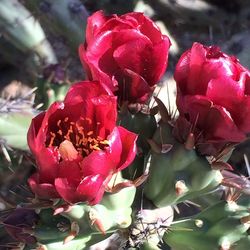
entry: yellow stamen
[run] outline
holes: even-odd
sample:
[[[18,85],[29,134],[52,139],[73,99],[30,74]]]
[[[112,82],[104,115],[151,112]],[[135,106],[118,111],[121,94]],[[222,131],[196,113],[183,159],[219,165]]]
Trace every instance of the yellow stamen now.
[[[89,131],[87,134],[87,136],[89,136],[93,135],[93,131]]]
[[[92,120],[89,118],[85,118],[86,121],[90,124],[92,124]]]
[[[58,128],[59,126],[60,128],[61,120],[58,120],[57,124]]]
[[[63,134],[61,129],[57,131],[58,134],[62,136],[62,134]]]

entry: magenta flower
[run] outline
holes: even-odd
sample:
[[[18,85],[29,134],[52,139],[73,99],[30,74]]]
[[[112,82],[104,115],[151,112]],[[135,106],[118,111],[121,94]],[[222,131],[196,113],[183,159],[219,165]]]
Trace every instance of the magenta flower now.
[[[88,18],[85,44],[80,46],[79,53],[83,64],[87,72],[89,80],[98,80],[104,83],[112,90],[115,95],[118,95],[119,101],[128,101],[131,103],[147,101],[149,95],[152,91],[152,87],[157,83],[166,70],[170,43],[169,38],[161,33],[157,26],[148,18],[141,13],[134,12],[119,16],[115,15],[105,16],[102,11],[98,11]]]
[[[116,110],[116,97],[110,94],[109,91],[98,82],[89,82],[85,81],[73,85],[70,89],[65,98],[64,102],[56,102],[50,106],[48,110],[40,114],[32,120],[28,134],[28,143],[30,148],[36,159],[38,170],[28,181],[31,188],[40,198],[63,198],[67,203],[87,202],[90,204],[96,204],[101,200],[106,187],[113,174],[127,167],[134,159],[136,152],[136,142],[137,136],[133,133],[128,131],[122,127],[116,126],[117,111]]]
[[[181,57],[176,67],[174,76],[178,87],[177,100],[177,105],[180,115],[177,124],[178,136],[183,138],[187,137],[187,133],[193,130],[196,137],[196,145],[203,154],[213,154],[219,148],[227,143],[237,143],[243,141],[250,130],[250,72],[240,64],[236,58],[222,53],[218,47],[214,46],[206,47],[199,43],[194,43],[191,49],[185,52]]]

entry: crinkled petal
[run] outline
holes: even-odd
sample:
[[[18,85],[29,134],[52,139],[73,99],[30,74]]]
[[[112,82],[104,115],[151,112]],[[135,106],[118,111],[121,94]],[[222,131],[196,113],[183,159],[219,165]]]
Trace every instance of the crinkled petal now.
[[[72,121],[77,121],[77,123],[85,128],[85,131],[93,131],[97,136],[101,136],[103,138],[112,131],[115,125],[116,121],[117,113],[116,108],[117,104],[116,99],[111,92],[98,82],[81,82],[72,86],[67,95],[65,99],[65,106],[68,106],[72,113],[78,116]],[[77,103],[74,105],[72,104]],[[76,110],[73,112],[71,111]]]
[[[38,170],[40,175],[40,180],[43,182],[53,182],[54,178],[57,176],[58,172],[58,165],[60,157],[57,149],[53,147],[47,147],[49,148],[43,147],[45,148],[41,148],[40,152],[37,152],[35,156],[36,156],[36,161],[38,166]]]
[[[148,100],[149,96],[152,92],[153,90],[148,84],[142,76],[141,76],[137,73],[128,69],[124,69],[123,73],[121,73],[118,77],[117,75],[117,79],[121,78],[119,81],[119,89],[117,93],[120,99],[124,101],[128,101],[131,103],[143,103]]]
[[[124,69],[125,68],[137,73],[143,77],[147,82],[151,86],[155,85],[165,71],[167,64],[167,60],[168,52],[170,44],[167,38],[155,45],[150,41],[144,37],[139,38],[128,42],[123,44],[115,49],[114,54],[115,61],[116,61],[120,68]],[[162,56],[166,54],[166,57]]]
[[[108,30],[116,31],[120,31],[126,29],[131,29],[136,28],[136,26],[137,22],[134,20],[123,18],[123,16],[120,17],[116,15],[113,15],[102,27],[99,32],[104,32]]]
[[[178,108],[181,114],[185,114],[188,121],[195,125],[195,127],[198,127],[203,128],[207,121],[207,115],[212,105],[212,102],[207,98],[204,96],[196,95],[194,96],[185,96],[181,98],[180,99],[179,97],[177,102]]]
[[[101,150],[97,151],[94,151],[86,157],[83,160],[80,164],[81,166],[82,172],[82,176],[88,176],[100,174],[103,176],[107,176],[114,171],[115,165],[116,167],[115,162],[112,161],[112,156],[110,157],[105,151]],[[114,153],[113,156],[115,158],[117,157]]]
[[[57,178],[55,181],[55,185],[58,192],[63,199],[67,202],[72,204],[80,202],[86,202],[90,204],[90,205],[94,205],[100,202],[104,193],[106,182],[101,175],[95,175],[91,176],[86,177],[80,182],[78,187],[76,187],[69,182],[67,178]]]
[[[66,178],[56,178],[55,181],[55,187],[57,191],[62,198],[62,199],[71,204],[76,203],[80,201],[77,192],[76,194],[76,190],[77,186],[75,185],[76,184],[71,182]]]
[[[40,183],[39,179],[39,174],[35,173],[28,179],[28,183],[31,189],[39,198],[48,199],[58,198],[60,197],[56,190],[54,185],[51,183]]]
[[[239,70],[235,62],[229,57],[218,50],[218,48],[206,47],[199,43],[194,43],[191,49],[185,52],[181,57],[176,67],[175,75],[175,79],[179,88],[180,88],[182,94],[193,94],[191,95],[200,94],[206,94],[207,85],[210,80],[218,78],[222,76],[231,78],[234,80],[238,80],[238,76],[243,69]],[[211,53],[215,53],[215,56],[210,56]]]
[[[246,95],[250,96],[250,73],[248,70],[247,73],[244,75],[243,75],[241,79],[244,79],[245,81],[245,95]]]
[[[122,144],[122,151],[120,161],[117,167],[117,171],[120,171],[129,166],[133,161],[135,157],[137,151],[136,144],[137,136],[136,134],[129,131],[124,128],[119,126],[118,128]]]
[[[96,81],[84,81],[73,84],[71,87],[68,91],[66,96],[65,97],[64,103],[69,103],[69,105],[73,105],[76,103],[80,103],[85,101],[88,99],[101,95],[112,95],[112,93],[110,90],[109,92],[107,88],[104,88],[102,84]]]
[[[112,80],[112,76],[119,68],[116,62],[113,58],[113,51],[120,46],[129,42],[129,41],[142,39],[144,41],[148,40],[149,43],[151,41],[137,30],[122,30],[118,32],[110,31],[102,32],[100,35],[96,36],[94,41],[88,45],[86,52],[86,56],[89,63],[89,66],[94,79],[97,79],[109,86],[113,91],[115,86],[112,87],[113,83]]]
[[[70,182],[74,184],[74,186],[77,186],[81,180],[82,173],[81,169],[80,162],[76,161],[62,161],[61,163],[60,161],[58,175],[57,177],[63,178],[67,178]]]
[[[133,13],[128,13],[121,16],[121,17],[126,19],[129,20],[133,17],[137,22],[138,29],[154,43],[158,43],[159,42],[163,39],[163,34],[162,36],[161,32],[157,26],[152,20],[147,17],[142,13],[136,12],[131,12]]]
[[[244,84],[241,85],[240,82],[237,82],[230,78],[222,75],[221,77],[214,79],[211,80],[208,84],[207,92],[206,95],[214,104],[219,105],[224,107],[231,112],[232,111],[239,108],[236,106],[241,102],[244,96]]]
[[[203,74],[202,67],[203,65],[206,60],[206,51],[203,45],[198,43],[194,43],[193,47],[192,45],[191,51],[189,69],[188,84],[187,89],[189,94],[203,94],[206,89],[207,82],[201,82],[202,80],[202,72]]]
[[[188,94],[187,91],[187,81],[190,70],[190,65],[189,67],[190,62],[191,52],[192,51],[188,50],[182,54],[177,64],[175,69],[174,78],[180,91],[183,95]]]
[[[108,142],[109,140],[109,146],[106,150],[106,153],[109,158],[114,164],[113,166],[116,167],[119,163],[121,159],[122,150],[122,143],[119,130],[118,127],[115,127],[108,137],[107,138]],[[114,168],[111,170],[115,171],[116,169]]]
[[[103,11],[101,10],[96,12],[88,18],[87,22],[86,33],[86,42],[89,43],[90,43],[93,38],[94,37],[98,34],[101,28],[110,17],[105,16]]]
[[[147,52],[145,51],[149,51],[152,52],[152,45],[151,41],[146,38],[142,36],[137,38],[139,39],[129,41],[129,42],[125,43],[118,47],[114,50],[114,58],[121,69],[126,68],[131,70],[140,74],[143,73],[143,70],[146,69],[145,64],[149,64],[151,62],[148,62],[148,57],[146,56]],[[149,54],[152,56],[152,53]]]
[[[250,96],[245,96],[241,104],[238,107],[238,113],[235,114],[236,118],[235,119],[236,123],[239,128],[240,129],[244,132],[248,134],[250,133]]]
[[[79,201],[86,201],[91,205],[95,205],[95,204],[99,203],[103,196],[105,189],[106,182],[100,174],[98,174],[96,175],[88,176],[83,179],[79,185],[76,191],[78,195],[79,199]]]
[[[40,129],[41,129],[41,125],[43,120],[45,116],[45,112],[41,112],[41,113],[37,115],[37,116],[33,118],[30,126],[28,132],[27,137],[27,141],[30,149],[33,154],[36,154],[37,151],[38,144],[36,140],[36,138],[38,134]]]
[[[127,167],[133,161],[136,154],[136,143],[137,135],[127,130],[122,127],[116,127],[108,137],[109,146],[106,150],[100,151],[94,151],[81,162],[83,176],[87,176],[99,174],[106,177]]]
[[[117,115],[117,104],[116,97],[112,96],[103,95],[91,99],[91,104],[93,108],[94,111],[92,121],[93,119],[94,125],[93,131],[95,131],[97,136],[98,135],[104,139],[113,129],[115,127]]]
[[[49,108],[46,112],[44,112],[33,118],[28,132],[28,144],[30,145],[32,152],[35,156],[40,153],[40,150],[45,147],[46,140],[46,136],[48,129],[49,120],[52,115],[58,112],[58,110],[63,110],[65,105],[61,102],[54,102]]]
[[[234,121],[230,115],[230,113],[224,108],[220,106],[213,106],[210,110],[207,116],[207,124],[204,128],[204,132],[207,140],[212,141],[224,141],[239,142],[245,139],[245,134],[241,131],[239,130]]]

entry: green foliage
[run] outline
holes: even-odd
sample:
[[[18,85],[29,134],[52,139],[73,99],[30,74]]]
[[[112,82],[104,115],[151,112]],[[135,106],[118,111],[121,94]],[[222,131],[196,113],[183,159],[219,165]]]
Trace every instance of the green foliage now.
[[[149,177],[145,186],[145,194],[155,205],[159,207],[176,204],[186,200],[192,199],[215,189],[219,184],[221,180],[220,172],[212,169],[206,158],[198,155],[194,149],[190,150],[186,149],[184,145],[175,140],[172,135],[172,128],[167,124],[161,123],[161,124],[153,138],[153,139],[161,148],[163,144],[168,144],[172,145],[172,149],[166,153],[160,153],[152,152],[149,160],[150,166]]]
[[[165,233],[163,238],[166,243],[176,250],[181,250],[185,249],[190,250],[199,250],[201,246],[205,250],[215,250],[224,248],[228,245],[229,247],[233,245],[240,247],[248,243],[247,231],[249,228],[249,223],[243,223],[242,218],[249,215],[248,207],[239,206],[234,202],[221,201],[216,204],[206,209],[193,217],[185,219],[171,226],[171,230]],[[244,238],[243,242],[240,241]]]
[[[38,78],[36,84],[38,88],[37,93],[38,93],[37,96],[36,101],[39,105],[39,103],[43,103],[43,109],[47,109],[53,102],[58,101],[63,101],[66,94],[70,86],[68,84],[64,83],[60,84],[52,83],[43,78]]]
[[[148,143],[147,144],[147,139],[152,138],[157,128],[157,124],[154,115],[147,114],[140,112],[133,114],[127,111],[126,113],[119,113],[119,119],[118,124],[131,131],[138,134],[137,144],[138,152],[132,164],[127,168],[123,171],[123,175],[125,178],[132,179],[136,178],[142,175],[144,170],[145,160],[148,154],[150,147]]]
[[[23,112],[12,112],[8,113],[4,113],[0,114],[0,138],[4,140],[6,144],[14,148],[25,150],[29,149],[28,148],[27,141],[27,132],[30,124],[33,117],[33,113]]]

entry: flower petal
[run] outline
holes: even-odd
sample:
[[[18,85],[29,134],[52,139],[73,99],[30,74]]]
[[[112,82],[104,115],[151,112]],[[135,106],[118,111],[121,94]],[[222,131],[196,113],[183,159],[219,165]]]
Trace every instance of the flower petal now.
[[[55,181],[55,185],[58,192],[65,201],[72,204],[80,202],[87,202],[91,205],[94,205],[100,202],[104,192],[105,186],[103,185],[104,181],[103,177],[100,175],[95,175],[91,176],[88,176],[83,179],[80,183],[78,187],[73,186],[71,182],[69,182],[67,178],[57,178]]]
[[[116,97],[112,96],[103,95],[91,99],[91,104],[93,108],[93,110],[92,119],[95,124],[95,128],[93,128],[93,131],[95,131],[97,136],[99,136],[103,138],[106,138],[108,134],[112,131],[115,126],[116,122],[117,114],[117,104]],[[90,116],[88,115],[88,117],[92,117]]]
[[[73,84],[71,87],[68,91],[66,97],[65,95],[64,103],[70,103],[68,104],[73,105],[76,103],[80,103],[86,101],[86,100],[97,96],[106,94],[107,95],[112,95],[112,92],[110,91],[106,88],[100,83],[96,81],[84,81]]]
[[[93,79],[97,79],[99,80],[111,88],[112,91],[114,88],[112,81],[112,76],[119,68],[116,62],[113,58],[113,51],[120,46],[127,43],[132,40],[137,41],[141,39],[145,43],[146,39],[150,44],[150,40],[142,34],[137,30],[122,30],[118,32],[112,31],[108,31],[104,32],[97,36],[96,36],[94,41],[88,45],[86,52],[86,56],[92,73]],[[112,88],[113,85],[113,89]]]
[[[207,85],[206,87],[207,82],[203,82],[203,84],[201,83],[201,79],[202,67],[204,63],[206,60],[206,51],[203,45],[195,42],[191,49],[190,55],[189,70],[188,80],[188,84],[187,88],[188,94],[203,94],[206,89]]]
[[[124,69],[125,68],[135,72],[145,79],[150,86],[155,85],[165,71],[167,64],[167,58],[161,55],[166,55],[170,45],[169,40],[165,39],[158,43],[159,44],[154,45],[147,38],[142,36],[137,38],[139,39],[129,41],[116,48],[114,52],[114,58],[120,68]]]
[[[52,183],[55,177],[57,176],[58,172],[58,164],[60,157],[57,149],[53,147],[50,147],[48,148],[45,147],[41,149],[39,153],[37,152],[35,156],[36,156],[36,160],[38,167],[41,182],[47,182]]]
[[[103,11],[98,11],[96,12],[88,18],[87,22],[86,35],[86,42],[89,43],[90,43],[93,38],[94,37],[98,34],[100,30],[103,25],[103,24],[110,18],[105,16]]]
[[[128,69],[124,69],[124,72],[121,74],[118,73],[117,79],[119,79],[119,77],[123,77],[123,79],[119,80],[119,89],[117,93],[120,99],[124,101],[128,101],[131,103],[135,103],[137,102],[142,103],[147,101],[149,97],[153,90],[148,84],[142,76],[141,76],[137,73],[133,71]]]
[[[204,128],[204,132],[206,136],[206,139],[212,141],[222,141],[239,142],[245,139],[245,134],[238,129],[228,111],[224,108],[220,106],[213,106],[210,110],[207,116],[207,124]]]
[[[58,175],[57,177],[63,178],[67,178],[70,182],[74,184],[74,186],[77,186],[81,180],[81,176],[82,174],[80,163],[76,161],[62,161],[61,163],[60,161]]]
[[[58,198],[60,197],[56,190],[54,185],[50,183],[40,183],[39,180],[39,174],[35,173],[28,179],[28,183],[31,189],[39,198],[48,199]]]
[[[28,132],[27,137],[27,141],[30,149],[34,155],[37,151],[37,148],[38,144],[36,142],[36,138],[38,134],[41,127],[41,124],[45,116],[45,112],[41,112],[41,113],[37,115],[37,116],[33,118],[30,126]]]
[[[132,29],[137,27],[137,23],[136,20],[131,18],[127,18],[123,16],[119,17],[118,15],[112,15],[109,20],[107,20],[105,24],[104,24],[100,30],[100,32],[104,32],[108,30],[116,31],[120,31],[126,29]]]
[[[85,45],[83,44],[82,43],[79,47],[78,52],[80,59],[81,62],[84,70],[85,72],[85,76],[87,80],[93,80],[92,73],[91,75],[91,70],[89,64],[88,59],[86,55]]]
[[[241,102],[244,96],[244,84],[241,85],[240,82],[237,82],[230,78],[222,75],[221,77],[214,79],[211,80],[208,84],[207,92],[206,95],[214,104],[219,105],[224,107],[229,111],[235,111],[235,109],[238,109],[237,105]]]
[[[176,66],[174,74],[174,78],[177,84],[177,88],[179,89],[181,94],[188,94],[187,89],[187,81],[190,70],[190,65],[189,67],[190,62],[191,52],[192,51],[188,50],[182,54]]]
[[[107,184],[105,180],[102,176],[98,174],[99,175],[94,175],[85,177],[81,182],[78,187],[76,191],[79,197],[79,200],[82,201],[87,201],[89,205],[94,205],[98,203],[99,203],[103,196],[105,189],[105,185]]]
[[[212,105],[212,103],[209,99],[204,96],[197,95],[193,96],[189,95],[187,96],[181,97],[183,98],[178,97],[177,102],[178,108],[181,114],[186,116],[187,120],[196,127],[197,126],[203,128],[203,127],[206,123],[207,119],[207,115]]]
[[[62,198],[63,199],[67,202],[72,204],[80,201],[78,196],[76,192],[77,185],[76,187],[75,184],[71,183],[67,178],[56,178],[55,181],[55,187],[57,191]]]
[[[93,151],[91,154],[84,158],[80,165],[81,165],[82,172],[82,176],[90,176],[100,174],[107,177],[110,173],[112,173],[116,165],[115,164],[106,152],[102,150],[98,150],[100,151]],[[114,155],[114,159],[116,156],[117,155]]]
[[[136,145],[137,135],[129,131],[124,128],[119,126],[118,128],[122,144],[122,151],[120,161],[117,167],[117,171],[120,171],[127,167],[130,163],[131,164],[135,157],[137,150]]]

